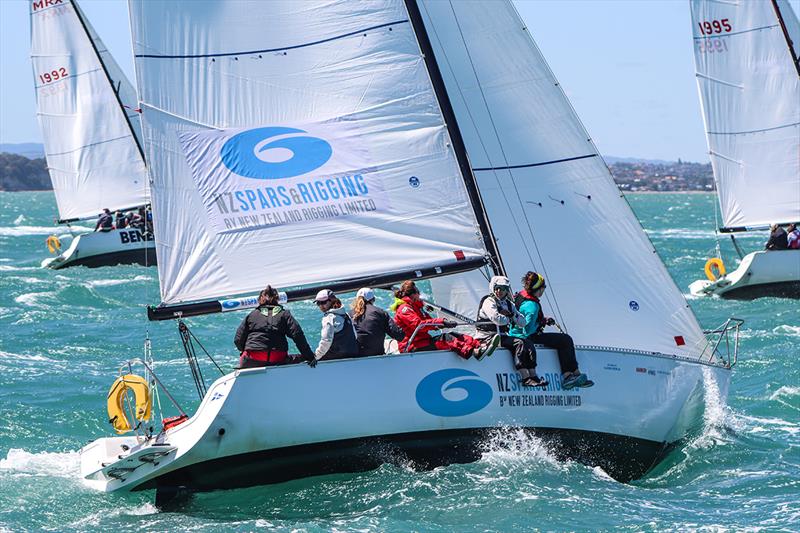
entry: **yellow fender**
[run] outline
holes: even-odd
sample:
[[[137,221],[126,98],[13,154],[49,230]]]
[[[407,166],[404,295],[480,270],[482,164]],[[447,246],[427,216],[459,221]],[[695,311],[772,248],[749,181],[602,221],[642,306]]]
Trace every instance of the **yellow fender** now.
[[[47,238],[46,243],[48,250],[53,254],[59,253],[61,249],[61,243],[59,238],[55,235],[52,235]]]
[[[126,415],[124,408],[127,392],[132,391],[135,396],[135,416],[138,421],[150,420],[152,404],[149,387],[145,379],[137,375],[129,374],[121,376],[115,380],[108,394],[107,401],[107,406],[109,421],[113,426],[116,432],[121,434],[132,430],[132,427]]]
[[[726,270],[722,259],[718,258],[711,258],[707,260],[704,269],[707,277],[711,282],[715,281],[721,277],[725,276]],[[714,271],[716,268],[716,274]]]

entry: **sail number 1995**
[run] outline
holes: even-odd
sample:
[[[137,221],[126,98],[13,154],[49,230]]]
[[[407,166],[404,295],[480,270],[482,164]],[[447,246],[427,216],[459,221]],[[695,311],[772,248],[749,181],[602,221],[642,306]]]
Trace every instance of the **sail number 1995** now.
[[[732,31],[732,27],[728,19],[726,18],[720,20],[706,21],[698,23],[702,35],[710,35],[714,34],[727,33]]]
[[[50,83],[58,80],[67,77],[68,75],[66,68],[62,67],[39,75],[40,81],[44,84]]]

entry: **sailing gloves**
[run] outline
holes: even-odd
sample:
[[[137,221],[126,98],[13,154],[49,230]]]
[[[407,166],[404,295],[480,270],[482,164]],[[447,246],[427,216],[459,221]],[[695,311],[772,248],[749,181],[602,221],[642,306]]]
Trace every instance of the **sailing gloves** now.
[[[442,322],[442,326],[446,328],[454,328],[458,326],[458,324],[456,321],[448,319],[444,319]]]

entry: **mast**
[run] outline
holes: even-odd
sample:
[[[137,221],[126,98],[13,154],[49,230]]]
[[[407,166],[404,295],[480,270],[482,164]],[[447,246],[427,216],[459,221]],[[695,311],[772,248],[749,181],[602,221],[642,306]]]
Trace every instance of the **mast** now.
[[[125,110],[124,105],[120,99],[118,90],[115,90],[114,82],[111,78],[106,66],[102,59],[96,45],[89,32],[79,7],[76,0],[72,0],[76,15],[83,29],[102,68],[111,89],[115,96],[119,109],[125,120],[130,133],[133,138],[142,161],[145,161],[144,151],[133,129],[133,127]]]
[[[506,275],[506,273],[484,204],[468,158],[466,147],[460,132],[455,114],[451,103],[430,41],[421,16],[416,0],[404,0],[414,32],[417,38],[432,85],[447,127],[461,172],[481,233],[484,244],[490,255],[492,269],[495,275]]]
[[[794,44],[789,35],[781,12],[776,0],[771,0],[771,2],[779,22],[788,47],[790,56],[794,65],[799,77],[800,75],[800,58],[797,57],[795,53]]]

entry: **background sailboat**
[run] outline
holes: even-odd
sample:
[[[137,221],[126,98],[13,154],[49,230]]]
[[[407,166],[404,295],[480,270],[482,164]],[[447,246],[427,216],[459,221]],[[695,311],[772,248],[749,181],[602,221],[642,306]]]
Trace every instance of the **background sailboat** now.
[[[691,0],[691,9],[697,79],[721,216],[720,232],[732,234],[748,231],[764,231],[773,223],[784,224],[800,221],[800,68],[797,48],[800,41],[800,23],[787,0],[725,2],[710,0]],[[737,269],[717,279],[695,281],[689,288],[693,294],[732,297],[754,297],[773,294],[800,297],[800,251],[758,251],[743,255],[736,245],[741,260]]]
[[[503,426],[525,427],[558,443],[559,450],[627,480],[643,475],[689,430],[701,410],[706,380],[725,396],[732,362],[710,345],[619,193],[510,3],[442,3],[451,13],[433,14],[439,3],[389,1],[366,3],[332,2],[131,3],[138,83],[143,109],[144,136],[152,175],[162,304],[149,312],[157,320],[240,309],[255,304],[244,295],[269,283],[285,289],[289,300],[308,298],[321,286],[345,291],[364,285],[386,286],[406,278],[431,278],[437,299],[474,315],[465,297],[484,273],[541,268],[555,287],[552,310],[580,342],[580,367],[596,379],[596,387],[577,392],[562,391],[556,354],[541,348],[539,371],[552,380],[548,390],[522,388],[508,353],[500,350],[484,361],[464,361],[445,351],[323,361],[314,370],[303,365],[241,370],[222,377],[209,387],[191,419],[155,435],[98,439],[81,451],[82,475],[91,487],[107,491],[156,488],[164,494],[181,487],[206,490],[275,482],[316,474],[367,469],[399,455],[422,467],[477,459],[485,435]],[[564,245],[564,241],[540,232],[548,223],[583,229],[595,240],[584,248]],[[491,40],[505,37],[496,46],[519,53],[493,66]],[[443,67],[466,54],[489,53],[466,69]],[[480,147],[491,141],[496,154],[514,155],[514,159],[481,159]],[[467,121],[464,108],[484,114],[485,125]],[[474,106],[463,98],[469,82],[480,99]],[[515,120],[509,104],[523,101],[525,116]],[[476,40],[461,36],[454,23],[475,29]],[[483,139],[475,133],[502,120],[501,127]]]
[[[147,175],[140,141],[141,131],[136,94],[132,86],[74,0],[48,1],[32,0],[30,4],[31,38],[31,54],[39,120],[43,136],[48,168],[57,200],[60,224],[95,219],[102,210],[132,210],[147,205]],[[128,263],[155,264],[155,252],[151,235],[132,228],[102,233],[81,234],[73,239],[68,249],[58,256],[45,261],[42,266],[57,268],[77,265],[98,266]]]

